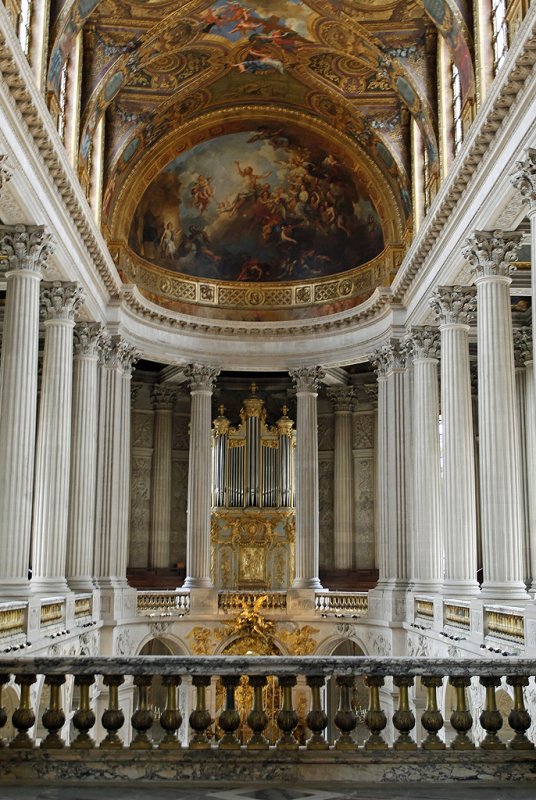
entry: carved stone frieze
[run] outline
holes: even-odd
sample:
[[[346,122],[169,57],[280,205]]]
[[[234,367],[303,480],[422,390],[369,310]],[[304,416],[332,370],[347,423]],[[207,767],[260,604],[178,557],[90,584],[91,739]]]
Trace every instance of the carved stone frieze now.
[[[468,260],[476,277],[493,276],[509,276],[512,269],[512,265],[517,259],[518,252],[521,245],[522,233],[517,231],[475,231],[467,241],[467,245],[463,250],[463,256]]]
[[[187,415],[179,414],[174,414],[173,420],[172,447],[173,450],[179,450],[188,451],[189,449],[189,418]]]
[[[297,393],[317,393],[320,384],[325,375],[324,370],[320,367],[303,367],[289,371],[289,373]]]
[[[3,154],[0,154],[0,192],[2,191],[3,187],[10,179],[12,175],[12,170],[10,169],[7,155]]]
[[[81,286],[75,282],[67,282],[56,281],[52,282],[44,282],[41,286],[41,314],[46,321],[57,320],[72,321],[84,300],[84,293]]]
[[[151,469],[151,458],[134,455],[131,462],[131,497],[130,520],[129,553],[129,563],[131,567],[138,568],[148,567],[148,552],[150,528]]]
[[[196,364],[186,366],[184,370],[184,375],[189,386],[191,392],[208,392],[212,393],[215,385],[216,379],[220,372],[220,368],[211,367],[206,365]]]
[[[6,258],[9,270],[28,270],[39,272],[45,269],[47,258],[53,253],[53,246],[50,234],[46,232],[44,226],[8,225],[0,225],[0,255]]]
[[[318,447],[319,451],[332,451],[334,448],[334,420],[333,415],[323,415],[319,418],[318,433]]]
[[[432,295],[430,299],[430,304],[438,316],[441,323],[453,324],[457,323],[462,324],[467,324],[473,319],[476,306],[476,291],[475,287],[460,286],[440,286]]]
[[[135,410],[132,413],[132,448],[150,448],[153,444],[153,413],[145,411]]]
[[[512,183],[521,195],[524,201],[530,204],[531,209],[536,209],[536,149],[532,148],[528,148],[526,152],[526,156],[524,160],[520,160],[516,162],[516,171],[511,177]]]
[[[533,360],[533,350],[532,329],[529,327],[518,328],[513,330],[513,338],[514,350],[515,366],[520,368],[524,367],[526,363]]]
[[[352,445],[353,449],[374,449],[374,414],[370,413],[366,414],[360,413],[353,415],[352,424]]]
[[[350,412],[354,409],[356,394],[353,386],[334,386],[332,387],[328,387],[327,394],[332,403],[336,412]]]
[[[413,326],[409,331],[406,337],[406,341],[407,349],[413,360],[418,359],[436,359],[439,357],[440,343],[440,336],[438,328],[430,326]]]
[[[97,356],[102,347],[107,335],[105,330],[101,323],[90,323],[82,322],[75,325],[73,333],[73,348],[75,357],[93,356]]]

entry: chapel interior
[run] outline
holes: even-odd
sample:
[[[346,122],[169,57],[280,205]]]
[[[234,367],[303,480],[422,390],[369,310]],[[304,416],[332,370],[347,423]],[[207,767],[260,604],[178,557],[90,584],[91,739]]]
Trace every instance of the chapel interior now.
[[[532,263],[536,246],[536,4],[525,0],[2,0],[0,8],[0,700],[1,767],[10,781],[18,753],[31,765],[39,749],[137,750],[278,750],[399,751],[475,747],[477,754],[505,750],[492,774],[498,779],[527,776],[507,752],[529,756],[536,740],[536,551],[536,390],[532,350]],[[156,675],[152,656],[184,656],[182,683],[169,666]],[[328,659],[372,658],[347,681]],[[291,658],[278,681],[261,659]],[[230,656],[240,657],[249,681],[233,682]],[[316,658],[314,675],[307,671],[305,657]],[[428,674],[409,661],[427,659]]]

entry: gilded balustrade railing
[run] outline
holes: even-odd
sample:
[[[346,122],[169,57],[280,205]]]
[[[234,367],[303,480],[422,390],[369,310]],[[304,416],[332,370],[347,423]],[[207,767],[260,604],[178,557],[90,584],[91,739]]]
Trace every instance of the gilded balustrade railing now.
[[[324,593],[316,593],[315,598],[315,610],[327,615],[330,614],[337,614],[364,615],[368,613],[368,596],[367,592],[354,592],[350,593],[336,592],[328,592]]]
[[[0,690],[15,681],[21,699],[10,720],[16,733],[8,744],[13,751],[33,749],[36,717],[31,698],[31,688],[41,674],[50,692],[49,706],[42,716],[42,726],[48,733],[40,745],[51,752],[66,747],[61,733],[67,719],[61,705],[61,688],[71,674],[80,699],[71,720],[75,734],[69,748],[89,750],[96,746],[93,732],[97,719],[90,702],[90,689],[99,675],[108,692],[107,704],[100,721],[104,733],[99,745],[102,750],[124,749],[121,730],[125,725],[125,716],[119,702],[119,686],[131,684],[135,699],[128,738],[130,750],[180,749],[179,730],[185,724],[178,706],[177,689],[184,679],[190,679],[196,694],[195,706],[187,718],[191,731],[188,750],[269,750],[269,744],[263,733],[269,720],[263,706],[263,689],[269,676],[276,676],[284,700],[276,720],[280,733],[274,750],[295,751],[299,746],[295,733],[299,720],[293,704],[293,690],[298,681],[304,682],[310,693],[309,711],[305,719],[307,731],[306,750],[328,750],[330,746],[326,734],[329,721],[321,695],[327,679],[334,679],[339,698],[337,709],[331,718],[338,732],[332,746],[337,751],[372,751],[445,750],[460,751],[479,749],[494,758],[498,750],[534,751],[534,744],[526,735],[533,722],[525,704],[524,690],[536,670],[534,659],[453,659],[341,657],[155,656],[140,656],[132,658],[107,657],[0,659]],[[242,722],[237,711],[235,692],[245,674],[253,693],[253,705],[246,721],[252,734],[243,747],[235,734]],[[363,719],[369,734],[360,746],[353,735],[359,720],[350,700],[357,676],[362,676],[369,693],[368,709]],[[218,676],[226,692],[226,703],[217,721],[221,735],[217,740],[211,727],[213,721],[207,705],[207,689]],[[150,734],[156,720],[148,696],[156,675],[166,689],[167,703],[159,718],[162,734],[155,741]],[[416,718],[409,699],[417,678],[426,696],[426,706],[419,718],[424,734],[419,743],[414,735]],[[467,696],[468,687],[480,683],[485,697],[477,732]],[[456,701],[447,726],[440,709],[437,692],[449,683]],[[497,694],[503,676],[514,700],[505,721],[498,709]],[[391,718],[394,734],[391,742],[385,732],[389,724],[385,704],[393,685],[399,703]],[[497,735],[506,720],[511,732],[507,743]],[[7,723],[7,713],[0,714],[0,729]]]
[[[244,605],[251,606],[260,598],[265,597],[262,607],[263,611],[270,610],[279,610],[284,611],[287,607],[287,599],[286,592],[268,591],[264,592],[260,591],[253,592],[243,591],[223,591],[218,593],[218,608],[223,611],[241,611]]]
[[[138,591],[137,598],[137,612],[143,614],[160,612],[164,613],[168,612],[171,613],[175,612],[179,617],[189,612],[190,608],[190,597],[189,592],[185,591],[175,590],[167,591],[161,590],[159,591]]]

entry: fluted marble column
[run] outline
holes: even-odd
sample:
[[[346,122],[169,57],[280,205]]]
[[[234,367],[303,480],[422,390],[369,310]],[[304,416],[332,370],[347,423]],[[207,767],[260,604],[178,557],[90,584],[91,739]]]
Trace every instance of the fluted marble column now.
[[[408,447],[406,405],[407,396],[406,367],[406,351],[402,342],[394,338],[369,357],[378,374],[378,542],[379,590],[407,588],[409,575],[409,556],[407,532],[407,507],[408,503],[406,473]]]
[[[509,290],[511,264],[517,257],[521,233],[476,231],[468,241],[464,254],[473,268],[477,290],[478,328],[478,376],[482,539],[484,580],[482,590],[486,597],[499,600],[504,599],[526,598],[523,570],[523,537],[519,506],[519,487],[517,454],[515,450],[516,435],[514,365],[511,310]]]
[[[530,587],[534,581],[534,574],[532,570],[532,552],[534,548],[533,528],[534,512],[534,487],[531,479],[534,454],[534,410],[533,403],[534,397],[532,351],[532,333],[530,327],[513,330],[516,395],[516,412],[517,432],[516,451],[518,455],[519,497],[519,504],[524,536],[524,581]]]
[[[471,287],[454,286],[438,288],[431,298],[431,305],[439,316],[441,343],[441,407],[443,450],[442,489],[443,511],[443,531],[445,547],[445,569],[444,584],[446,593],[455,596],[475,593],[480,590],[476,579],[477,567],[477,531],[474,448],[469,349],[469,322],[476,306],[475,289]]]
[[[131,370],[138,355],[134,347],[119,335],[114,335],[103,345],[100,362],[99,421],[97,469],[97,495],[94,574],[98,587],[126,588],[126,569],[128,554],[128,511],[130,460],[130,394]]]
[[[72,430],[71,468],[66,575],[70,588],[77,591],[87,591],[92,589],[93,557],[95,534],[96,471],[97,467],[98,401],[98,355],[105,339],[105,335],[101,323],[83,323],[76,324],[74,331]]]
[[[329,387],[327,393],[334,406],[335,429],[334,436],[334,565],[337,569],[351,569],[354,565],[354,513],[352,438],[352,413],[355,395],[354,387],[349,386]]]
[[[191,395],[190,443],[189,450],[187,533],[187,573],[184,588],[212,588],[213,584],[210,572],[211,564],[210,540],[211,488],[211,428],[212,424],[211,401],[214,386],[219,370],[211,367],[193,364],[184,371],[190,387]]]
[[[0,225],[0,252],[8,261],[6,299],[1,364],[3,388],[0,409],[0,451],[4,465],[0,472],[0,582],[2,594],[16,596],[27,591],[31,535],[36,421],[40,285],[43,268],[52,249],[49,236],[41,226],[10,226]]]
[[[438,591],[443,578],[443,540],[440,510],[440,470],[438,373],[439,331],[431,326],[412,327],[406,340],[413,363],[414,371],[413,394],[413,461],[414,465],[413,484],[413,515],[412,544],[413,561],[412,566],[412,582],[414,591]]]
[[[151,522],[150,567],[155,568],[166,568],[170,566],[170,535],[171,513],[172,477],[172,429],[173,405],[176,393],[176,388],[168,384],[158,384],[153,387],[153,398],[155,411],[154,424],[153,466]]]
[[[303,367],[289,372],[296,388],[297,404],[295,477],[296,489],[296,532],[295,555],[295,575],[292,587],[296,589],[321,589],[319,577],[319,510],[317,397],[319,384],[325,374],[320,367]]]
[[[41,292],[41,306],[44,319],[45,341],[36,453],[32,554],[32,590],[41,593],[61,593],[67,590],[66,575],[66,558],[71,440],[73,348],[74,317],[83,299],[82,289],[77,283],[51,282],[43,284]]]

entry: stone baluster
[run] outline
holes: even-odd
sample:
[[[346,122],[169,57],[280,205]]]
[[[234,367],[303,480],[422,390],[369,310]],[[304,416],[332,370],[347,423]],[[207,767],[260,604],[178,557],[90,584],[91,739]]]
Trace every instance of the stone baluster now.
[[[1,383],[3,387],[0,406],[0,451],[6,468],[0,470],[0,580],[3,596],[16,596],[27,592],[32,520],[36,418],[40,290],[42,270],[51,251],[50,238],[42,227],[0,225],[0,254],[7,259],[8,269],[6,273],[7,285],[1,361]]]
[[[20,685],[20,700],[18,708],[13,712],[12,719],[12,723],[18,734],[10,741],[9,747],[15,749],[33,749],[34,743],[27,732],[35,723],[35,714],[32,708],[30,696],[31,685],[35,683],[37,678],[35,674],[21,674],[15,676],[15,681]]]
[[[210,685],[210,676],[204,675],[194,675],[191,682],[196,689],[196,707],[191,713],[189,717],[189,723],[195,733],[191,739],[189,745],[190,749],[194,749],[201,750],[210,749],[210,743],[208,737],[205,732],[209,727],[211,723],[210,711],[206,707],[206,687]]]
[[[391,603],[390,611],[397,619],[404,616],[404,598],[409,576],[409,557],[407,527],[408,488],[407,483],[407,450],[409,445],[407,433],[408,422],[406,412],[408,387],[405,374],[406,364],[406,351],[403,343],[396,339],[392,339],[369,357],[378,374],[378,539],[379,579],[378,590],[384,594],[398,592],[400,596]]]
[[[466,694],[466,690],[471,684],[471,679],[468,677],[461,677],[458,676],[449,678],[449,683],[456,689],[456,707],[453,711],[450,717],[450,722],[453,728],[457,733],[450,746],[454,750],[468,750],[476,748],[474,743],[469,737],[467,732],[471,730],[473,723],[473,718],[467,707]]]
[[[511,264],[517,257],[521,234],[516,232],[477,232],[468,241],[464,254],[473,268],[477,290],[478,324],[478,380],[482,542],[484,579],[482,589],[484,597],[495,599],[523,599],[527,597],[524,583],[523,554],[523,539],[519,507],[518,458],[514,444],[516,440],[514,363],[510,296],[509,292]]]
[[[126,587],[126,570],[128,527],[128,497],[130,466],[130,387],[132,363],[137,354],[133,347],[120,336],[114,335],[103,345],[100,361],[99,424],[97,468],[97,489],[94,575],[99,586],[113,588]]]
[[[172,496],[172,429],[173,405],[176,394],[176,387],[164,384],[154,385],[153,396],[155,412],[154,419],[153,470],[151,520],[150,568],[168,568],[170,564],[171,494]]]
[[[454,286],[440,288],[432,295],[431,304],[439,316],[441,343],[441,410],[443,449],[442,489],[443,511],[443,531],[445,547],[445,571],[444,582],[445,590],[454,596],[475,594],[479,588],[476,578],[477,568],[477,528],[473,421],[471,399],[471,380],[469,354],[469,323],[476,305],[474,288]]]
[[[90,729],[95,725],[96,719],[95,714],[91,708],[90,703],[90,687],[94,684],[95,680],[94,675],[75,675],[74,680],[74,684],[80,688],[80,696],[79,707],[75,712],[73,716],[73,726],[78,732],[78,736],[71,742],[71,748],[78,749],[91,749],[95,747],[95,743],[89,734]]]
[[[415,727],[415,717],[409,706],[408,689],[413,686],[414,682],[413,677],[405,676],[397,676],[393,678],[393,683],[399,690],[399,705],[392,718],[393,725],[400,732],[392,747],[396,750],[415,750],[417,745],[410,734],[411,730]]]
[[[296,536],[294,589],[322,589],[319,578],[319,509],[317,400],[318,386],[324,375],[323,370],[318,367],[305,367],[289,372],[296,388],[297,404],[295,476],[296,492]]]
[[[247,718],[247,722],[253,733],[246,745],[248,749],[259,750],[269,749],[269,740],[262,733],[268,724],[268,716],[264,708],[263,697],[263,690],[267,683],[267,678],[264,676],[257,675],[253,676],[249,676],[249,684],[253,689],[253,706]]]
[[[119,706],[118,687],[124,683],[124,677],[121,675],[104,675],[103,680],[104,686],[108,687],[109,694],[108,703],[108,708],[105,709],[102,715],[102,725],[107,732],[107,734],[100,744],[100,748],[105,749],[123,749],[123,739],[119,736],[118,731],[124,724],[124,714]]]
[[[514,735],[508,744],[508,748],[516,750],[534,750],[534,744],[527,738],[526,731],[531,727],[531,717],[524,705],[523,688],[529,685],[529,679],[525,676],[508,676],[507,683],[513,687],[514,697],[514,706],[509,713],[508,720],[509,726],[515,731]]]
[[[414,371],[413,390],[413,462],[414,466],[413,481],[413,526],[412,549],[413,556],[412,575],[412,588],[416,591],[434,592],[439,589],[443,575],[443,543],[440,512],[440,475],[438,371],[439,331],[429,326],[412,328],[407,338],[407,346],[412,358]]]
[[[191,410],[188,485],[187,546],[187,572],[184,588],[212,588],[210,556],[210,515],[212,491],[211,482],[211,429],[212,425],[211,400],[215,382],[219,370],[211,367],[195,364],[186,368],[185,375],[190,387],[191,395]]]
[[[484,749],[497,750],[505,749],[505,745],[498,737],[498,731],[502,728],[503,724],[502,716],[496,705],[496,688],[501,685],[501,679],[496,676],[487,676],[479,678],[481,685],[485,687],[486,696],[484,709],[481,713],[479,719],[483,729],[486,731],[486,735],[480,744],[480,748]]]
[[[61,706],[61,687],[66,681],[65,675],[52,674],[45,676],[45,684],[50,688],[50,698],[49,705],[43,715],[42,720],[43,726],[47,729],[48,735],[41,741],[41,748],[46,749],[61,749],[65,747],[65,742],[58,733],[65,724],[65,714]]]
[[[333,562],[336,569],[350,569],[354,563],[354,513],[352,438],[352,415],[355,393],[354,387],[349,386],[328,387],[327,395],[334,404],[335,430],[334,455],[334,495],[333,499],[334,521],[334,557]]]
[[[159,749],[181,749],[181,744],[177,737],[177,733],[182,723],[182,715],[177,705],[177,687],[180,686],[182,680],[180,676],[172,675],[162,676],[162,684],[167,688],[167,698],[166,707],[160,717],[160,724],[166,733],[159,743]]]
[[[387,718],[385,713],[381,707],[379,691],[384,684],[384,677],[377,675],[365,675],[365,683],[369,688],[369,696],[370,694],[369,707],[365,719],[365,723],[371,733],[364,745],[365,750],[387,750],[388,746],[381,733],[385,728],[387,724]]]
[[[219,749],[235,750],[240,748],[240,741],[236,735],[236,732],[240,725],[240,715],[236,709],[235,698],[235,693],[236,689],[240,683],[240,675],[229,675],[221,677],[221,681],[226,693],[225,709],[221,713],[219,719],[219,727],[226,732],[219,742]]]
[[[358,746],[351,736],[357,725],[357,717],[350,704],[350,692],[354,687],[354,676],[337,676],[336,681],[339,691],[339,706],[334,718],[335,724],[340,731],[340,735],[335,744],[335,749],[340,750],[356,750]]]
[[[278,680],[279,685],[283,692],[283,702],[282,707],[277,716],[277,724],[282,733],[276,744],[277,749],[290,750],[297,750],[299,745],[293,733],[298,724],[299,720],[297,712],[293,707],[292,700],[292,690],[297,682],[296,676],[280,676]]]
[[[97,467],[98,411],[98,355],[104,341],[104,333],[101,323],[83,323],[75,324],[74,335],[73,389],[71,470],[66,574],[70,588],[76,591],[88,591],[92,589],[93,557],[95,530],[95,510]]]
[[[50,282],[42,285],[42,309],[45,320],[45,343],[36,452],[35,485],[32,553],[32,589],[41,593],[62,593],[67,591],[66,575],[66,561],[71,443],[73,350],[74,317],[83,299],[81,287],[75,283]]]
[[[307,726],[312,732],[312,736],[307,742],[307,749],[314,750],[326,750],[330,747],[323,733],[328,723],[327,715],[322,707],[320,691],[324,686],[325,681],[324,676],[314,675],[308,675],[305,680],[311,691],[311,708],[306,718]]]
[[[151,750],[153,747],[153,743],[147,732],[151,730],[154,720],[154,716],[151,710],[148,706],[148,695],[152,682],[152,675],[136,675],[133,681],[138,690],[138,702],[137,707],[131,717],[131,724],[136,733],[130,744],[130,749],[137,750]]]
[[[439,738],[438,733],[443,726],[444,722],[442,714],[437,705],[437,697],[436,690],[442,686],[442,678],[439,676],[423,676],[420,681],[427,691],[427,703],[426,708],[421,717],[421,721],[423,728],[429,733],[422,743],[422,749],[437,750],[445,749],[445,743]]]

